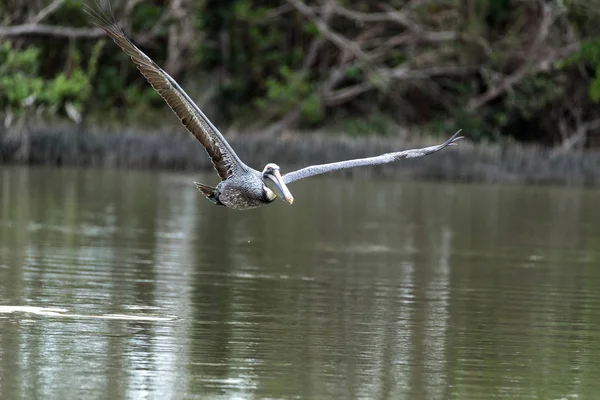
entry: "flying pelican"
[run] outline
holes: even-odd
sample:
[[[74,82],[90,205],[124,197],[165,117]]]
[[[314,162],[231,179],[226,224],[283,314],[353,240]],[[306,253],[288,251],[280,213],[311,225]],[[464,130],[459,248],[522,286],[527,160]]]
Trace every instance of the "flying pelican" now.
[[[293,204],[293,196],[286,185],[297,180],[341,169],[390,163],[401,159],[425,156],[439,151],[448,146],[454,145],[456,141],[462,138],[457,136],[460,130],[442,144],[434,146],[385,154],[373,157],[349,160],[326,164],[309,166],[296,171],[281,175],[279,166],[273,163],[268,163],[261,172],[250,167],[243,163],[223,136],[172,77],[163,70],[149,57],[133,44],[118,25],[106,0],[100,0],[102,5],[93,0],[95,5],[85,4],[83,9],[91,18],[92,22],[105,31],[108,36],[129,56],[146,79],[179,118],[188,131],[202,144],[210,157],[217,173],[222,180],[215,188],[195,181],[196,186],[212,203],[238,210],[250,209],[271,203],[279,196],[289,203]]]

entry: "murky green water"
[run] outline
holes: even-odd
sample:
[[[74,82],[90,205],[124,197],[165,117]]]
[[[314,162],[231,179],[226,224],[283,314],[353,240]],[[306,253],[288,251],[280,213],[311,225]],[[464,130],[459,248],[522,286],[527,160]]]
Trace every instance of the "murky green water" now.
[[[148,398],[204,398],[525,399],[591,399],[600,397],[600,191],[556,188],[479,186],[326,179],[312,179],[290,186],[296,200],[293,207],[281,202],[254,211],[236,212],[213,206],[194,189],[193,180],[215,183],[215,177],[167,173],[0,167],[0,399]]]

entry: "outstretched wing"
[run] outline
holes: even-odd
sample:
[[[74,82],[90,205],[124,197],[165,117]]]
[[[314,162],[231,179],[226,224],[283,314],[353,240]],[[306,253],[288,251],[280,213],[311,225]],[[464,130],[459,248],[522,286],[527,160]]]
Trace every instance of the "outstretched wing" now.
[[[179,118],[188,131],[192,133],[204,147],[211,158],[218,175],[224,180],[237,171],[247,169],[246,165],[241,161],[223,136],[172,77],[159,67],[155,62],[132,43],[117,24],[111,10],[109,0],[90,0],[94,3],[84,4],[84,11],[90,16],[93,23],[102,28],[121,49],[131,58],[143,75]]]
[[[455,145],[455,142],[463,138],[462,136],[458,137],[459,130],[450,138],[444,143],[440,145],[417,149],[412,149],[399,152],[385,154],[373,157],[350,160],[327,164],[310,166],[302,169],[285,174],[283,177],[284,182],[288,184],[297,180],[332,171],[343,169],[365,166],[380,165],[394,162],[404,158],[412,158],[424,156],[437,152],[448,146]]]

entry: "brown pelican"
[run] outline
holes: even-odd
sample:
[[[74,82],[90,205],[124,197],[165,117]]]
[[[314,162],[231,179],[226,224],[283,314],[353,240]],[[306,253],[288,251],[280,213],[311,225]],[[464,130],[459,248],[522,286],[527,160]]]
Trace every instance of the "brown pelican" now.
[[[250,209],[271,203],[278,196],[293,204],[293,197],[287,186],[291,182],[312,176],[341,169],[390,163],[405,158],[421,157],[437,152],[461,139],[457,132],[443,144],[419,149],[413,149],[366,158],[310,166],[281,176],[279,166],[273,163],[267,164],[261,173],[243,163],[219,131],[210,121],[173,78],[164,71],[149,57],[136,47],[117,24],[107,0],[101,0],[102,6],[95,0],[95,5],[85,5],[85,11],[96,25],[103,29],[106,33],[132,60],[147,80],[179,118],[184,125],[204,147],[211,158],[215,169],[222,180],[216,187],[195,183],[198,188],[212,203],[239,210]]]

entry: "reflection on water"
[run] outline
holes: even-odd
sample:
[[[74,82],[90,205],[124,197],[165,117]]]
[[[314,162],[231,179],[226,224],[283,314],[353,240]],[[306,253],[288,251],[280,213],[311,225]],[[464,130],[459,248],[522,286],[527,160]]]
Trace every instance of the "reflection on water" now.
[[[20,312],[36,314],[41,316],[58,317],[83,319],[87,318],[92,319],[109,319],[126,320],[149,321],[166,321],[173,320],[175,317],[159,317],[146,315],[126,314],[114,314],[92,315],[72,314],[66,309],[50,307],[44,308],[45,307],[23,306],[0,306],[0,314]]]
[[[600,215],[598,190],[453,185],[323,179],[313,179],[291,185],[296,201],[292,207],[281,202],[254,211],[238,212],[213,206],[197,193],[192,180],[214,182],[215,178],[167,173],[0,167],[0,398],[347,398],[418,399],[545,398],[593,398],[600,390]]]

